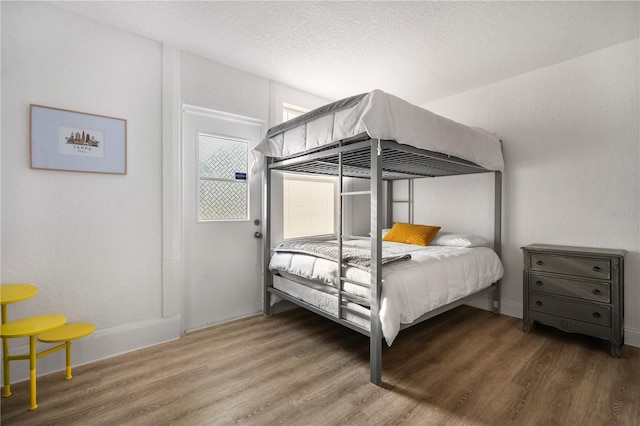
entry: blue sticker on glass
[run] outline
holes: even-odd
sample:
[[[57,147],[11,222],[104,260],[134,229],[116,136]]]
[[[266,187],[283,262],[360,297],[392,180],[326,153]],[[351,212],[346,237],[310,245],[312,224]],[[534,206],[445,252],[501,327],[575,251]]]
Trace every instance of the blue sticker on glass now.
[[[247,174],[242,172],[236,172],[235,175],[235,179],[238,180],[246,180],[247,178]]]

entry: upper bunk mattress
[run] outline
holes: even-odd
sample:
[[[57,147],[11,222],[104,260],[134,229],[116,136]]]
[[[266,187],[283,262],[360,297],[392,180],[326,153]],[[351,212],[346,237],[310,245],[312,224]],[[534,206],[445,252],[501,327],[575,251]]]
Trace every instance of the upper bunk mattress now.
[[[265,138],[253,149],[269,157],[282,158],[314,150],[334,142],[366,133],[372,138],[391,140],[407,145],[460,158],[474,163],[488,170],[503,171],[504,165],[500,140],[491,134],[481,129],[469,127],[438,115],[379,90],[375,90],[368,93],[347,98],[322,107],[270,129]]]

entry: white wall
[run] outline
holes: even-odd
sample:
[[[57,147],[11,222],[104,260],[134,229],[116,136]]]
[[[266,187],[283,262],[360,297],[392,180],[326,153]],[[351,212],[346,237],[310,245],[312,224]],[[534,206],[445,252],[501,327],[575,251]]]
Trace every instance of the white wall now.
[[[170,223],[164,226],[170,235],[163,254],[163,197],[174,198],[173,188],[163,188],[162,180],[176,174],[174,161],[168,158],[163,177],[163,154],[174,155],[171,146],[175,133],[174,123],[163,126],[163,120],[175,121],[176,113],[167,113],[171,102],[186,103],[262,119],[268,122],[271,108],[280,108],[283,101],[313,108],[327,101],[260,77],[185,53],[152,41],[72,15],[41,2],[1,2],[2,86],[1,218],[2,222],[1,283],[29,282],[38,286],[40,291],[33,299],[9,307],[9,319],[44,313],[64,313],[70,322],[89,321],[98,325],[94,335],[74,343],[74,366],[175,338],[180,336],[179,295],[179,253],[174,252],[179,245]],[[128,121],[128,175],[114,175],[37,170],[29,169],[29,104],[33,103],[123,118]],[[64,368],[62,352],[38,360],[38,373],[43,374]],[[12,381],[25,380],[29,374],[22,363],[12,363]],[[27,351],[25,339],[17,339],[11,347],[14,353]]]
[[[33,283],[40,291],[33,299],[9,307],[9,318],[15,318],[44,313],[66,314],[69,322],[88,321],[95,323],[98,331],[90,338],[79,341],[74,350],[74,360],[78,363],[176,337],[176,328],[161,319],[161,171],[161,44],[64,13],[45,4],[2,2],[2,283]],[[127,119],[128,175],[81,173],[29,169],[29,107],[31,103]],[[39,362],[42,371],[64,365],[48,357]],[[25,375],[24,366],[16,365],[15,379]],[[144,338],[139,339],[135,331],[140,330]]]
[[[426,105],[428,109],[457,121],[494,131],[502,139],[505,162],[503,201],[503,256],[506,272],[503,282],[503,313],[522,317],[522,255],[520,247],[532,243],[545,243],[625,249],[629,252],[625,260],[625,316],[626,342],[640,347],[640,234],[639,171],[640,167],[639,90],[639,43],[637,39],[558,64]],[[472,207],[480,200],[470,191],[460,193],[459,180],[476,180],[475,176],[449,179],[422,181],[416,187],[416,205],[433,205],[430,193],[436,193],[438,209],[434,215],[422,214],[418,220],[453,228],[463,228],[464,221],[458,213],[464,214],[467,208],[461,207],[461,200],[470,198]],[[471,208],[472,222],[481,231],[492,224],[492,204],[481,209]],[[490,193],[492,186],[481,179],[478,193]],[[448,205],[456,206],[443,215]]]
[[[268,123],[269,113],[270,87],[268,80],[254,75],[183,52],[181,56],[180,77],[181,99],[183,103],[246,116],[263,120]]]

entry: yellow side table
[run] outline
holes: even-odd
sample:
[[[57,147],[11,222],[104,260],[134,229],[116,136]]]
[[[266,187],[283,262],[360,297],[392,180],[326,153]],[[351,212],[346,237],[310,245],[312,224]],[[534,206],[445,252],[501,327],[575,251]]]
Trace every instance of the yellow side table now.
[[[50,314],[24,318],[9,322],[0,326],[0,336],[3,339],[29,337],[29,355],[18,355],[10,356],[7,350],[3,355],[6,366],[9,361],[30,359],[30,403],[29,410],[34,410],[37,408],[36,397],[36,359],[52,352],[50,351],[44,351],[38,355],[36,351],[36,335],[56,328],[65,324],[66,318],[64,315]],[[5,375],[8,373],[6,369]]]
[[[38,290],[36,286],[29,284],[5,284],[0,286],[0,302],[2,310],[2,324],[7,323],[7,309],[6,305],[9,304],[18,302],[29,299],[37,294]]]
[[[1,323],[4,324],[7,322],[7,305],[13,303],[19,302],[30,298],[37,294],[38,290],[36,286],[29,284],[6,284],[0,286]],[[10,383],[9,362],[8,358],[3,356],[4,388],[3,397],[7,397],[11,396]],[[2,338],[3,350],[3,354],[8,354],[9,349],[7,340]]]
[[[71,341],[86,337],[95,331],[96,326],[91,323],[74,323],[70,324],[66,324],[62,326],[41,334],[38,336],[38,340],[45,343],[56,343],[65,342],[59,345],[42,352],[43,355],[52,353],[64,348],[66,349],[66,371],[65,380],[72,380],[71,359]]]

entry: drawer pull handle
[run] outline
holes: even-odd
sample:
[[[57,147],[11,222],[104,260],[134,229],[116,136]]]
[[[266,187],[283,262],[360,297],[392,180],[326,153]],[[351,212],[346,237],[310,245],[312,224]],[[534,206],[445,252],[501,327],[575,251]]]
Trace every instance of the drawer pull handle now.
[[[540,260],[539,260],[535,263],[538,265],[543,265],[543,262]]]
[[[594,312],[593,315],[593,317],[598,318],[602,317],[600,316],[602,315],[598,312]]]
[[[537,282],[536,280],[536,285],[541,286],[543,285],[543,282],[538,280]]]
[[[595,295],[600,295],[601,293],[602,292],[598,289],[595,289],[591,292]]]
[[[601,270],[602,269],[598,266],[594,266],[593,269],[594,272],[600,272]]]
[[[542,306],[544,304],[540,301],[536,301],[536,305],[538,306]]]

